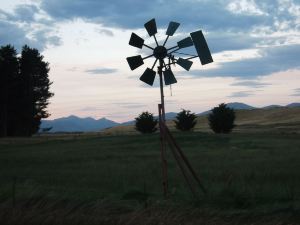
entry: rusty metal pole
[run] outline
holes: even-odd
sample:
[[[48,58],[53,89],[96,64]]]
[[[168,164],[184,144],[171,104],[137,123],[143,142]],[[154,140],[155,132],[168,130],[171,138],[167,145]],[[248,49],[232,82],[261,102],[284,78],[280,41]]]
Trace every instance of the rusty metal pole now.
[[[163,187],[164,193],[164,197],[167,198],[168,196],[168,182],[167,169],[166,150],[166,132],[164,128],[165,126],[165,108],[164,101],[163,82],[162,74],[163,64],[163,60],[159,60],[160,63],[158,67],[158,71],[160,82],[160,88],[161,100],[161,104],[158,105],[159,115],[159,121],[160,135],[161,151],[162,169]]]
[[[165,109],[164,98],[163,83],[162,73],[163,65],[163,60],[159,60],[159,64],[158,71],[160,82],[160,88],[161,100],[162,114],[163,122],[164,124],[166,120],[165,119]]]
[[[159,115],[159,119],[160,137],[160,147],[161,151],[162,169],[162,177],[163,183],[162,181],[163,187],[164,197],[167,198],[168,196],[168,185],[167,170],[166,151],[166,134],[163,123],[162,115],[162,111],[161,104],[158,104]]]

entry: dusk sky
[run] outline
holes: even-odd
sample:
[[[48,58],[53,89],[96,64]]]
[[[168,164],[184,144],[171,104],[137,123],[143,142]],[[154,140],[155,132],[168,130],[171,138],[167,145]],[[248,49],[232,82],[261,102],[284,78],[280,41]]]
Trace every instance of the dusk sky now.
[[[165,38],[165,32],[170,20],[181,23],[178,30],[168,43],[168,47],[197,30],[203,31],[214,60],[211,64],[202,66],[199,59],[194,59],[192,69],[188,72],[177,66],[173,70],[178,82],[172,86],[172,97],[169,85],[165,87],[166,111],[178,112],[183,108],[198,113],[209,109],[223,102],[241,102],[258,107],[274,104],[285,105],[294,102],[300,102],[300,0],[154,0],[148,1],[134,0],[3,0],[0,3],[0,45],[12,44],[20,52],[22,46],[26,44],[39,50],[50,64],[50,80],[54,82],[50,89],[55,94],[49,106],[50,119],[75,115],[81,117],[106,118],[119,122],[131,120],[143,111],[147,111],[157,114],[157,105],[160,101],[159,88],[156,82],[152,88],[138,80],[145,69],[152,66],[154,59],[146,59],[144,65],[131,72],[125,57],[149,53],[128,45],[130,34],[134,32],[145,39],[146,44],[153,45],[153,39],[148,36],[143,24],[155,17],[159,29],[157,37],[161,43]]]

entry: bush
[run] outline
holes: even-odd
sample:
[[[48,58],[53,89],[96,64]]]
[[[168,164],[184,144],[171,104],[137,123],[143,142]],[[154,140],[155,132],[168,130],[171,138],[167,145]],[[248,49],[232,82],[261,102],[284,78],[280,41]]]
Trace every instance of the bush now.
[[[196,120],[197,116],[193,113],[192,113],[188,110],[181,109],[183,110],[177,114],[176,119],[177,120],[174,120],[176,128],[179,130],[184,131],[189,131],[193,129],[197,122]]]
[[[234,124],[235,118],[235,114],[234,110],[228,107],[227,106],[224,102],[217,107],[214,107],[211,111],[211,112],[208,116],[209,124],[210,128],[216,133],[230,133],[235,126]]]
[[[135,129],[141,132],[142,133],[152,133],[156,131],[157,130],[156,126],[158,122],[156,121],[158,120],[154,119],[153,114],[146,111],[147,112],[143,112],[136,118],[135,119]]]

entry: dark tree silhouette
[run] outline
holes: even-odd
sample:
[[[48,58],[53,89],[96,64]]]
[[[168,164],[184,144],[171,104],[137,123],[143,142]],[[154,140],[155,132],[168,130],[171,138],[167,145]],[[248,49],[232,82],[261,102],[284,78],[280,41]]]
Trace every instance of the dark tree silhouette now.
[[[234,110],[228,107],[227,106],[224,102],[217,107],[214,107],[211,111],[211,112],[208,116],[209,124],[210,128],[216,133],[230,133],[235,126],[234,124],[235,118],[235,114]]]
[[[48,99],[54,95],[49,90],[51,83],[48,78],[49,68],[49,64],[43,60],[43,57],[37,49],[30,48],[26,45],[22,48],[21,56],[17,58],[16,50],[12,46],[8,45],[0,48],[0,102],[1,106],[0,111],[0,136],[30,136],[39,130],[40,120],[49,116],[47,111]]]
[[[17,53],[14,47],[10,45],[0,47],[0,137],[7,136],[10,129],[10,125],[12,125],[13,118],[15,109],[11,103],[16,101],[17,88],[18,70],[18,62]]]
[[[157,121],[154,117],[153,114],[146,111],[147,112],[143,112],[136,118],[135,119],[135,129],[141,132],[142,133],[152,133],[156,131],[157,130],[156,126],[158,122]]]
[[[177,114],[176,119],[177,120],[174,120],[176,128],[179,130],[184,131],[189,131],[193,129],[197,122],[196,120],[197,116],[189,110],[182,109],[182,111]]]
[[[39,52],[37,49],[31,48],[25,45],[22,50],[20,61],[20,73],[21,85],[20,90],[22,90],[22,98],[23,109],[22,118],[23,124],[22,124],[25,129],[22,130],[23,135],[30,136],[38,131],[41,119],[49,117],[49,113],[47,111],[48,99],[54,95],[49,90],[51,83],[48,78],[49,68],[49,64],[43,60],[43,56]]]

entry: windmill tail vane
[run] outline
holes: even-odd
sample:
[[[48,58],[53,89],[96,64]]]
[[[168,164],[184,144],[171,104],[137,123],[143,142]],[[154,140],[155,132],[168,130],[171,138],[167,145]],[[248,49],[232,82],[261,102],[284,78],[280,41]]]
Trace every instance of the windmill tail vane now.
[[[132,33],[129,41],[129,45],[141,49],[145,47],[153,51],[149,56],[143,57],[140,55],[133,56],[126,59],[132,71],[144,64],[144,60],[152,57],[156,58],[151,68],[147,67],[143,74],[141,75],[140,80],[151,86],[153,85],[155,79],[156,73],[154,70],[155,65],[159,62],[159,66],[163,72],[164,81],[166,86],[167,85],[178,83],[172,71],[171,66],[175,66],[177,64],[181,67],[187,71],[189,71],[193,63],[194,62],[190,60],[194,58],[199,58],[202,65],[204,65],[213,62],[213,60],[209,49],[207,43],[201,30],[190,33],[191,35],[177,42],[177,45],[169,48],[166,48],[167,41],[169,40],[169,37],[173,36],[180,24],[176,22],[171,21],[168,26],[166,33],[167,37],[161,46],[156,39],[157,29],[155,18],[151,20],[144,24],[145,29],[150,37],[154,37],[154,39],[156,46],[152,47],[144,43],[146,41],[136,34]],[[193,55],[179,52],[177,51],[192,46],[196,48],[197,55]],[[168,59],[168,63],[165,63],[164,59]],[[178,57],[177,55],[183,55],[182,57]],[[188,58],[183,58],[185,56]]]

